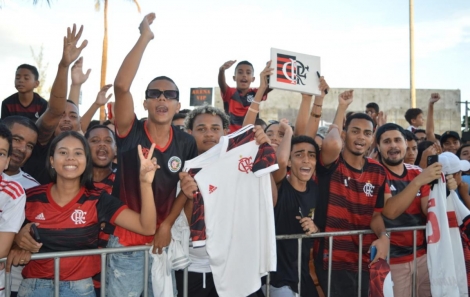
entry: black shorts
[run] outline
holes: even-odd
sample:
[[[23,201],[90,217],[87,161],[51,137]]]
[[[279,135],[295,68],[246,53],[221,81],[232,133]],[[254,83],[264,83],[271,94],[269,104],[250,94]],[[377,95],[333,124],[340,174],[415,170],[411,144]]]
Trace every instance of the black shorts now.
[[[331,288],[330,297],[338,297],[349,296],[353,297],[358,296],[358,272],[349,271],[345,270],[332,270],[331,277]],[[316,264],[316,272],[318,279],[320,285],[326,297],[328,293],[328,271],[321,268],[322,266]],[[369,272],[364,272],[363,270],[361,278],[361,293],[360,297],[369,297],[369,281],[370,277]]]

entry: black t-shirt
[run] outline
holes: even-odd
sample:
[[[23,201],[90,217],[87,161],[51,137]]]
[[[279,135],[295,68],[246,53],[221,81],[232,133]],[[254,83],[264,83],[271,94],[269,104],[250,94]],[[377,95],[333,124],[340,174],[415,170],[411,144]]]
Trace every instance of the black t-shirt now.
[[[296,216],[306,217],[307,216],[311,217],[315,210],[318,197],[318,188],[316,183],[311,179],[307,184],[307,188],[305,192],[300,192],[294,189],[286,177],[282,182],[278,192],[278,198],[277,203],[274,209],[276,235],[305,234]],[[271,280],[270,284],[276,287],[289,286],[293,291],[298,293],[298,239],[290,240],[277,240],[277,271],[271,274]],[[310,250],[313,240],[311,239],[303,239],[302,244],[302,265],[301,296],[317,296],[317,292],[314,284],[309,272],[309,264]]]
[[[50,141],[46,145],[42,145],[38,143],[34,146],[34,148],[30,157],[24,165],[22,169],[33,177],[42,185],[48,184],[52,181],[46,168],[46,164],[47,156],[48,149],[53,139],[53,136]]]

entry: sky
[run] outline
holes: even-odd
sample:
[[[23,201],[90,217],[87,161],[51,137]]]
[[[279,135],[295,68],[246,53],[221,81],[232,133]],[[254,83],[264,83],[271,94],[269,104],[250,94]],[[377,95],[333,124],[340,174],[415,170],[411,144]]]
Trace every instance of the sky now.
[[[171,77],[179,87],[182,107],[188,108],[190,87],[217,87],[218,68],[228,60],[248,60],[253,63],[256,77],[269,59],[272,47],[321,57],[321,70],[331,88],[410,88],[409,63],[409,0],[380,1],[372,0],[297,0],[293,1],[255,0],[222,1],[214,0],[174,0],[170,1],[139,0],[142,10],[139,14],[134,2],[126,0],[109,0],[109,37],[107,82],[112,83],[123,60],[138,39],[138,25],[147,13],[155,12],[157,17],[151,28],[156,35],[147,48],[131,90],[134,96],[137,116],[146,116],[142,106],[145,87],[155,76],[165,75]],[[46,80],[41,83],[46,86],[52,85],[61,56],[63,37],[68,26],[84,25],[83,39],[87,39],[89,43],[82,53],[85,69],[92,68],[91,76],[82,89],[82,114],[93,103],[99,90],[103,28],[103,6],[99,12],[94,9],[95,0],[50,0],[51,6],[41,0],[35,7],[32,0],[0,0],[0,100],[15,92],[14,77],[17,66],[23,63],[35,64],[30,47],[37,52],[43,44],[44,61],[49,63]],[[415,84],[417,89],[460,89],[462,102],[470,97],[470,0],[414,0],[415,37]],[[226,74],[229,85],[235,86],[231,78],[234,69],[229,69]],[[251,86],[258,85],[256,80]]]

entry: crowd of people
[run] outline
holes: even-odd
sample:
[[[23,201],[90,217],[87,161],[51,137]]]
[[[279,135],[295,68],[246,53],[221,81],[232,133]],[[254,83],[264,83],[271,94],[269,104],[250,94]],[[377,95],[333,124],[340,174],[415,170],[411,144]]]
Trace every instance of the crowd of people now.
[[[150,81],[145,92],[146,118],[138,118],[134,112],[134,100],[130,90],[146,48],[155,36],[150,27],[156,14],[146,15],[139,26],[140,37],[122,63],[113,85],[105,85],[90,108],[84,114],[78,107],[79,87],[88,80],[89,71],[84,72],[81,55],[87,44],[86,40],[80,43],[84,27],[68,28],[56,77],[47,101],[34,92],[40,80],[36,67],[24,64],[17,68],[15,78],[16,93],[2,101],[0,131],[0,258],[9,256],[3,271],[11,271],[13,297],[50,296],[54,289],[54,259],[31,260],[31,254],[39,253],[152,244],[152,253],[161,254],[167,250],[172,238],[172,226],[182,213],[186,217],[190,230],[188,296],[219,296],[217,285],[220,276],[212,273],[211,252],[205,245],[206,235],[204,195],[196,172],[184,170],[187,161],[203,156],[225,138],[230,139],[227,151],[245,142],[245,136],[261,148],[266,168],[255,168],[259,159],[244,167],[245,173],[265,170],[269,177],[266,187],[271,194],[275,235],[301,234],[372,229],[373,233],[364,235],[361,244],[356,236],[334,237],[331,256],[330,242],[322,238],[303,240],[299,276],[297,240],[283,240],[276,243],[276,270],[272,271],[269,283],[270,296],[354,296],[358,290],[358,275],[361,274],[361,296],[369,295],[369,268],[380,259],[389,258],[395,296],[412,296],[412,274],[416,273],[418,297],[432,296],[426,256],[425,230],[416,231],[417,271],[413,268],[413,232],[389,233],[388,228],[422,226],[426,224],[430,182],[441,177],[443,166],[439,163],[427,164],[428,157],[449,151],[462,160],[470,161],[470,144],[462,143],[459,131],[447,131],[435,135],[433,112],[440,99],[439,93],[430,95],[426,121],[422,109],[412,107],[403,114],[410,126],[405,128],[386,121],[386,111],[381,111],[378,104],[371,102],[360,111],[347,111],[354,98],[353,89],[339,94],[336,114],[329,127],[320,127],[323,101],[329,88],[324,76],[320,78],[321,96],[303,94],[295,121],[276,119],[266,122],[259,118],[263,100],[270,100],[268,78],[275,70],[269,61],[259,75],[259,88],[251,88],[255,71],[250,61],[228,61],[219,68],[218,79],[225,109],[207,106],[181,111],[179,88],[171,78],[161,75]],[[106,296],[140,296],[144,287],[145,252],[108,254],[106,276]],[[100,262],[94,255],[61,259],[59,296],[99,296]],[[469,175],[465,175],[470,168],[463,165],[446,178],[447,189],[456,191],[466,207],[470,208]],[[112,86],[115,98],[111,120],[103,123],[92,121],[95,112],[112,97],[106,94]],[[174,271],[174,295],[183,296],[183,271]],[[249,296],[263,296],[268,288],[264,277],[257,290]],[[228,86],[225,75],[232,68],[236,88]],[[330,288],[328,284],[328,260],[332,262]],[[369,252],[372,245],[378,250],[372,261]],[[218,189],[210,184],[208,194]],[[0,271],[0,289],[4,278]],[[69,73],[71,77],[70,92],[68,86]]]

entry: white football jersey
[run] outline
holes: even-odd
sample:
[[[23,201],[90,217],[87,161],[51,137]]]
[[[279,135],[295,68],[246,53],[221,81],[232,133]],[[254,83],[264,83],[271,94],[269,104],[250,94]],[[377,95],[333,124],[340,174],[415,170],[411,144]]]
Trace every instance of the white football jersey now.
[[[272,147],[266,144],[259,146],[254,140],[253,126],[249,125],[227,136],[222,137],[218,144],[205,153],[185,163],[185,171],[192,169],[200,169],[194,177],[204,200],[204,211],[206,231],[206,247],[215,284],[219,296],[247,296],[259,289],[261,285],[260,277],[276,269],[276,248],[271,183],[270,173],[278,169],[275,153]]]

